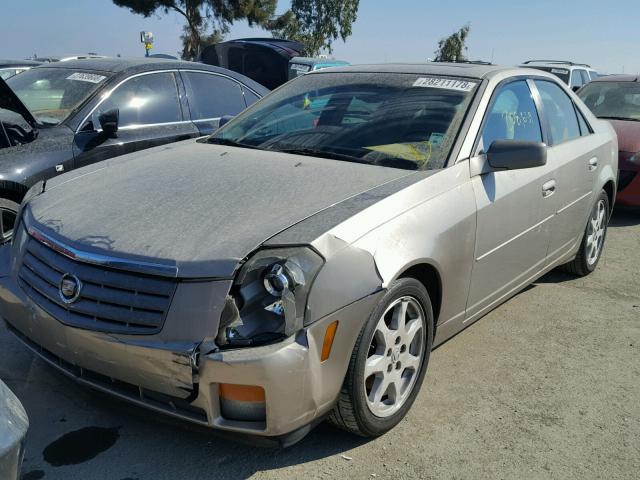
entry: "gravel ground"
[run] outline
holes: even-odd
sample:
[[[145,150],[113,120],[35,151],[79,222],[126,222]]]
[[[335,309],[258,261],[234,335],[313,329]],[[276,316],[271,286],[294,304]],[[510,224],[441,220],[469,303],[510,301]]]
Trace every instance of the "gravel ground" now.
[[[407,419],[387,435],[372,441],[355,438],[323,424],[297,445],[286,450],[261,449],[233,442],[227,438],[162,418],[80,387],[37,360],[0,326],[0,376],[22,400],[31,420],[23,480],[84,479],[132,480],[341,478],[360,479],[382,478],[495,479],[499,478],[556,479],[638,479],[640,472],[640,215],[615,214],[604,255],[596,272],[583,280],[552,272],[435,351],[422,390]]]

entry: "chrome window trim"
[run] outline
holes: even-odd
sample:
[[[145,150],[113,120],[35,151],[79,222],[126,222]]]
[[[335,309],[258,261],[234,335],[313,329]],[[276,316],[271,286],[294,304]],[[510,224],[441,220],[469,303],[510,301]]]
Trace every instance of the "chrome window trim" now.
[[[102,96],[98,102],[84,118],[79,124],[75,132],[76,134],[81,132],[82,128],[102,103],[111,96],[113,92],[123,84],[134,78],[146,75],[162,73],[176,73],[187,72],[202,73],[222,77],[231,80],[241,87],[241,91],[244,98],[244,89],[246,89],[261,99],[261,95],[250,87],[242,83],[234,78],[224,74],[205,70],[191,69],[170,69],[166,70],[158,70],[143,72],[129,76],[119,82],[107,92],[102,94]],[[119,130],[133,130],[145,127],[161,126],[183,124],[195,122],[210,121],[220,120],[220,117],[216,118],[192,120],[192,119],[175,122],[169,122],[150,124],[145,124],[131,125],[119,128]],[[95,128],[94,132],[101,132],[102,128]]]
[[[29,227],[28,232],[30,236],[62,255],[73,260],[85,263],[107,267],[132,272],[176,278],[178,273],[178,269],[176,265],[165,264],[134,260],[107,255],[82,251],[61,242],[55,239],[34,227]]]
[[[103,93],[99,101],[90,111],[79,124],[75,132],[76,134],[81,132],[82,128],[91,117],[101,104],[111,96],[115,90],[125,83],[132,79],[147,75],[165,73],[177,73],[179,69],[169,69],[167,70],[157,70],[145,72],[141,72],[130,76],[122,80],[107,92]],[[154,124],[152,125],[161,125],[188,122],[183,120],[179,122],[173,122]],[[179,91],[176,84],[176,92],[179,96]],[[95,129],[99,133],[102,129]],[[128,127],[122,127],[123,130]],[[146,124],[142,125],[139,126],[147,126]]]

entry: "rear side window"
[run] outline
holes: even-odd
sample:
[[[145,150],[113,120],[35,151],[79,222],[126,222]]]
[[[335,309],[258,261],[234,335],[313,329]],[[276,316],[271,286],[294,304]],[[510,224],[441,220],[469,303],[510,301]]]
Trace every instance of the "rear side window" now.
[[[153,73],[131,78],[117,88],[112,93],[97,109],[94,116],[115,108],[119,109],[119,127],[168,123],[182,121],[182,116],[175,79],[173,73]]]
[[[580,137],[581,135],[575,108],[572,101],[566,93],[557,85],[549,81],[539,80],[534,81],[540,93],[546,118],[548,121],[551,136],[549,145],[556,145]]]
[[[576,69],[572,72],[571,77],[571,82],[570,86],[573,88],[582,86],[589,81],[587,74],[585,70]]]
[[[247,107],[258,101],[260,97],[259,97],[254,93],[246,88],[243,89],[245,99],[245,103]]]
[[[186,72],[182,72],[185,83],[191,116],[193,120],[209,120],[219,118],[226,115],[230,115],[234,116],[243,110],[246,106],[243,94],[240,85],[234,81],[222,76],[206,73]]]
[[[539,116],[528,85],[525,80],[521,80],[506,85],[500,88],[490,108],[486,118],[482,133],[480,149],[486,152],[495,140],[517,140],[542,142],[542,137]]]
[[[576,108],[581,136],[586,136],[592,133],[592,132],[586,120],[583,115],[577,107]]]

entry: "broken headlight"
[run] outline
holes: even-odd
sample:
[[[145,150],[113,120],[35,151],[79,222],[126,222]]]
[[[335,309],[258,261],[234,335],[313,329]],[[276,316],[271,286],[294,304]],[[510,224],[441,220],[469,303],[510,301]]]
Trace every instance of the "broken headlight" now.
[[[259,250],[243,265],[236,278],[222,316],[219,333],[216,342],[220,346],[241,346],[258,345],[273,342],[293,335],[303,327],[308,295],[312,283],[323,263],[323,258],[310,248],[304,247]]]

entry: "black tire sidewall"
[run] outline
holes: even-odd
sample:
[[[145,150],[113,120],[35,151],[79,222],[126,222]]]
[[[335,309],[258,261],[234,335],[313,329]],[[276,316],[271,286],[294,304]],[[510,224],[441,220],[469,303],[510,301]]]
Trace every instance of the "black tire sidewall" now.
[[[589,273],[593,272],[596,268],[602,256],[608,230],[608,226],[611,213],[608,194],[603,189],[589,212],[589,219],[585,228],[584,235],[581,247],[583,267]],[[591,220],[594,208],[602,199],[605,203],[606,213],[602,247],[599,253],[598,257],[594,263],[590,265],[587,260],[588,256],[587,245],[587,239],[589,226],[588,224]]]
[[[434,326],[432,305],[428,293],[422,284],[413,278],[401,278],[392,284],[371,314],[360,335],[356,344],[357,351],[351,364],[352,376],[350,390],[350,395],[356,420],[361,431],[368,436],[375,436],[383,434],[399,423],[411,407],[421,387],[427,368],[433,341]],[[404,296],[411,296],[419,301],[424,311],[426,331],[423,330],[425,337],[425,352],[416,382],[410,395],[397,413],[385,418],[377,417],[370,411],[366,401],[366,393],[364,383],[364,368],[368,355],[369,346],[372,340],[378,321],[390,304],[398,298]]]

